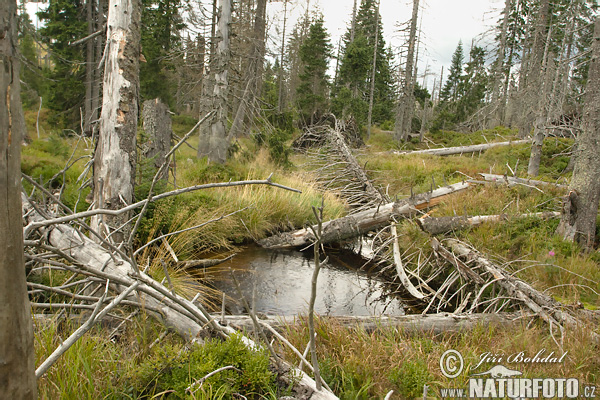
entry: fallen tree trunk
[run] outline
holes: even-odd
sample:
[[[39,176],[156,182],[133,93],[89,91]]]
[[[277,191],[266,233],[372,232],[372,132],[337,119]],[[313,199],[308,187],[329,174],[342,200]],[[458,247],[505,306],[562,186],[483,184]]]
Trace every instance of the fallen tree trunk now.
[[[161,321],[169,328],[175,330],[185,339],[189,341],[195,341],[199,339],[202,332],[205,328],[210,328],[225,338],[235,333],[234,328],[221,326],[200,307],[192,302],[173,293],[147,275],[142,272],[137,272],[135,266],[118,255],[110,252],[69,225],[54,225],[45,229],[49,243],[68,260],[73,262],[82,273],[91,274],[97,277],[111,281],[111,288],[118,293],[137,283],[137,288],[136,292],[140,303],[145,305],[150,310],[158,310],[158,312],[148,311],[154,316]],[[298,382],[294,381],[302,394],[302,399],[327,400],[338,399],[333,393],[325,390],[317,391],[315,381],[303,372],[282,361],[283,365],[291,371],[292,375],[300,378]],[[33,208],[26,196],[22,195],[23,205],[23,214],[31,221],[44,219]],[[259,347],[251,340],[244,337],[244,342],[248,348],[255,349]],[[284,374],[281,378],[289,382],[293,380]]]
[[[352,173],[357,180],[361,183],[366,194],[369,197],[373,200],[388,201],[390,200],[381,194],[374,186],[367,176],[364,170],[360,165],[352,153],[341,133],[336,129],[328,129],[327,132],[330,138],[330,143],[336,148],[346,162],[347,163],[347,167]]]
[[[497,142],[473,145],[444,148],[410,151],[394,151],[393,154],[402,155],[424,154],[444,156],[450,155],[474,153],[484,151],[495,147],[517,145],[530,143],[530,140],[514,140],[516,141]]]
[[[506,221],[510,218],[538,218],[543,219],[556,218],[560,217],[561,212],[541,212],[537,213],[528,213],[510,217],[506,214],[494,215],[487,215],[467,217],[462,216],[433,217],[426,215],[416,220],[423,231],[433,235],[444,234],[453,231],[467,229],[478,226],[486,222],[501,222]]]
[[[484,180],[488,182],[493,182],[503,184],[510,186],[520,185],[537,187],[538,186],[551,186],[559,188],[567,188],[567,185],[564,185],[555,183],[529,179],[522,178],[512,177],[506,175],[490,174],[484,173],[480,173]]]
[[[538,291],[525,282],[507,273],[501,268],[486,258],[480,253],[468,247],[460,241],[453,239],[448,239],[447,243],[454,253],[454,255],[445,249],[451,255],[445,258],[454,265],[461,265],[461,268],[469,268],[470,273],[462,276],[469,276],[476,275],[481,279],[481,275],[476,272],[465,264],[461,262],[457,263],[457,256],[474,263],[480,269],[493,277],[493,283],[503,289],[512,297],[520,301],[535,314],[551,325],[559,326],[574,327],[580,325],[581,321],[566,311],[570,308],[555,300],[550,296]],[[436,241],[431,243],[439,248],[444,247]],[[596,333],[592,336],[598,341],[600,338]]]
[[[435,314],[392,316],[319,316],[320,321],[325,324],[332,323],[342,325],[349,328],[359,328],[369,332],[390,328],[396,328],[409,335],[430,334],[438,335],[448,333],[455,333],[469,331],[478,326],[496,326],[509,327],[521,323],[520,320],[532,316],[532,314],[516,313],[499,313],[495,314],[487,313],[463,314],[440,313]],[[302,319],[296,316],[267,316],[260,319],[261,323],[267,324],[280,331],[284,331],[288,327],[297,323],[305,323]],[[225,317],[226,324],[238,330],[252,331],[253,323],[249,316],[234,315]],[[221,318],[214,314],[214,319]]]
[[[362,235],[370,231],[387,225],[392,218],[411,215],[416,211],[436,205],[447,195],[469,188],[469,182],[461,182],[434,190],[430,192],[418,195],[406,200],[387,204],[334,220],[323,223],[322,243],[326,244]],[[264,248],[280,248],[303,247],[311,245],[315,241],[313,230],[309,228],[304,228],[296,231],[282,233],[261,240],[257,243]]]

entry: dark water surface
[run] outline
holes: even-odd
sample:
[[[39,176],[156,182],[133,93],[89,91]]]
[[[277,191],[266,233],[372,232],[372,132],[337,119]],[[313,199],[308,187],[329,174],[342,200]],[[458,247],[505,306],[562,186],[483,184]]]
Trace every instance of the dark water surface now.
[[[238,304],[227,304],[232,313],[243,313],[243,309],[229,270],[231,268],[240,284],[244,296],[250,304],[254,290],[255,295],[255,307],[257,312],[273,315],[287,315],[306,314],[310,296],[311,280],[314,269],[314,264],[311,256],[312,252],[303,253],[298,251],[279,251],[267,250],[253,246],[236,255],[232,260],[226,262],[207,274],[215,287],[238,301]],[[383,282],[357,269],[363,264],[359,257],[337,256],[331,255],[329,263],[320,270],[315,308],[317,314],[338,316],[343,315],[363,316],[376,315],[403,315],[404,311],[401,302],[392,296],[386,296]]]

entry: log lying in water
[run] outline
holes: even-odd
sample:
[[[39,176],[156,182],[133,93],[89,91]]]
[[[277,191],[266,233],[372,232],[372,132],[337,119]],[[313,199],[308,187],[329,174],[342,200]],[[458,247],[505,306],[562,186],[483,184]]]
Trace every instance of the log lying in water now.
[[[461,182],[440,188],[427,193],[417,195],[409,199],[387,204],[323,223],[322,243],[325,244],[356,237],[388,224],[393,217],[408,216],[419,210],[434,206],[440,202],[444,196],[469,188],[469,182]],[[296,231],[283,233],[260,240],[258,244],[265,248],[281,248],[304,247],[312,244],[315,240],[313,232],[310,228],[304,228]]]
[[[407,155],[418,154],[425,154],[442,156],[480,152],[494,147],[516,145],[530,143],[530,140],[515,140],[517,141],[497,142],[474,145],[453,147],[422,150],[401,152],[395,151],[392,153],[400,155],[409,154]]]
[[[454,231],[466,229],[478,226],[486,222],[501,222],[506,221],[510,218],[534,218],[547,219],[560,217],[561,212],[540,212],[538,213],[531,213],[523,214],[511,217],[505,214],[495,215],[487,215],[467,217],[463,216],[433,217],[426,215],[418,219],[417,222],[423,231],[433,235],[442,234]]]
[[[227,261],[233,258],[236,254],[233,254],[223,259],[206,259],[192,260],[180,261],[176,263],[177,268],[185,270],[194,269],[199,269],[206,268],[218,265]]]
[[[410,335],[454,333],[472,330],[477,326],[496,326],[509,327],[520,323],[521,319],[531,316],[531,314],[517,313],[499,313],[495,314],[485,313],[463,314],[440,313],[436,314],[393,316],[380,316],[376,317],[368,316],[321,316],[320,320],[326,324],[330,322],[340,324],[346,327],[358,327],[370,332],[387,328],[396,328]],[[265,323],[278,330],[284,330],[287,326],[299,323],[305,323],[301,318],[293,316],[271,316],[260,319],[260,323]],[[225,317],[226,324],[236,329],[250,331],[254,328],[249,316],[234,315]],[[215,315],[215,319],[221,318]]]

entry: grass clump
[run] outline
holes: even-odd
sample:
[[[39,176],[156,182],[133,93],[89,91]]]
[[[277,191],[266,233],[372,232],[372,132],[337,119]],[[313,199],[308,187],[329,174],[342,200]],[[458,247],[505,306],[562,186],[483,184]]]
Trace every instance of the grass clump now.
[[[162,346],[158,352],[140,364],[136,369],[134,381],[134,388],[140,396],[151,397],[161,394],[168,394],[174,398],[210,398],[209,395],[217,398],[228,399],[235,398],[234,394],[242,394],[248,398],[262,398],[268,394],[277,393],[278,389],[275,380],[275,374],[269,370],[269,357],[267,351],[251,351],[244,344],[240,336],[234,336],[226,341],[211,340],[202,345],[195,345],[187,351],[181,352],[177,347],[167,346]],[[231,366],[235,368],[222,371],[205,380],[202,386],[196,382],[214,371],[225,366]]]

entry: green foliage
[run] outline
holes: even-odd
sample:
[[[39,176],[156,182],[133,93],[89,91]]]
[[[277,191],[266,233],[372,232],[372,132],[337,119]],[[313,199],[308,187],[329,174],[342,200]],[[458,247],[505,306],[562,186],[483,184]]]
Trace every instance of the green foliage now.
[[[465,67],[464,74],[462,73],[463,57],[463,52],[462,43],[460,42],[452,58],[452,64],[450,70],[450,74],[440,95],[441,103],[439,107],[435,118],[432,122],[431,130],[434,132],[441,130],[447,130],[454,129],[458,123],[466,121],[470,116],[482,106],[487,91],[488,81],[487,72],[485,66],[485,52],[480,46],[472,46],[470,53],[469,61]]]
[[[57,135],[50,135],[48,138],[33,140],[29,145],[22,148],[21,161],[21,168],[24,173],[30,176],[50,189],[59,189],[63,184],[65,185],[61,200],[69,207],[74,208],[78,198],[84,199],[89,191],[88,188],[78,191],[77,179],[82,172],[82,165],[86,160],[74,165],[64,173],[64,180],[62,173],[58,174],[65,168],[68,159],[72,151],[70,140],[61,138]],[[28,183],[24,183],[26,190],[32,189]]]
[[[299,76],[300,80],[300,84],[297,89],[297,101],[301,115],[305,122],[311,124],[328,109],[328,98],[329,86],[327,74],[328,65],[332,49],[324,24],[323,16],[321,15],[314,20],[310,26],[308,36],[301,45],[299,53],[302,64],[302,71]]]
[[[74,46],[70,43],[87,36],[87,25],[85,17],[84,0],[49,0],[48,8],[38,13],[39,18],[43,21],[44,25],[39,31],[43,41],[49,47],[53,66],[44,72],[48,80],[48,91],[45,97],[45,105],[54,112],[50,117],[50,122],[66,128],[74,128],[79,125],[80,117],[79,109],[83,106],[85,73],[83,45]]]
[[[395,367],[390,371],[389,380],[397,386],[401,395],[406,398],[416,398],[422,395],[424,386],[432,381],[432,377],[428,371],[428,367],[424,361],[419,359],[413,361],[409,360],[405,361],[400,367]]]
[[[39,96],[43,94],[44,83],[42,75],[42,71],[38,64],[38,49],[36,46],[34,38],[35,29],[26,11],[23,8],[18,15],[19,31],[19,52],[23,60],[21,64],[20,74],[21,80],[21,100],[25,108],[31,108],[35,105],[39,104]]]
[[[208,391],[217,398],[232,399],[236,392],[252,398],[268,393],[276,391],[275,376],[269,369],[269,354],[265,351],[251,351],[244,345],[241,336],[237,335],[225,341],[211,340],[202,345],[194,345],[189,351],[179,352],[177,348],[163,345],[156,356],[142,362],[134,374],[133,383],[139,394],[150,396],[168,392],[175,398],[193,398],[185,389],[193,385],[193,395],[204,393],[205,397]],[[214,371],[225,366],[232,366],[236,368],[222,371],[210,377],[200,387],[194,382]]]
[[[380,16],[377,26],[376,21],[377,4],[372,0],[363,0],[357,14],[354,40],[351,41],[350,27],[343,38],[344,44],[340,58],[340,63],[338,79],[333,90],[333,97],[332,108],[335,114],[339,116],[353,115],[359,124],[366,123],[367,116],[369,93],[376,32],[378,36],[373,112],[373,122],[377,124],[394,118],[394,80],[392,76],[390,64],[392,59],[391,52],[386,46],[383,36],[383,30]]]
[[[462,41],[459,42],[453,54],[448,78],[440,94],[441,102],[456,101],[458,97],[459,86],[462,74],[462,69],[464,57],[463,54],[463,48]]]
[[[181,0],[143,0],[141,40],[143,54],[146,59],[146,63],[140,63],[140,89],[142,100],[159,98],[173,109],[173,87],[177,87],[173,74],[175,63],[171,53],[181,46],[181,38],[179,34],[185,25],[179,11],[182,5]]]
[[[324,359],[320,362],[320,370],[322,378],[329,384],[334,393],[336,393],[341,400],[367,400],[372,398],[369,391],[373,385],[370,378],[356,369],[349,365],[341,365],[332,360]]]

